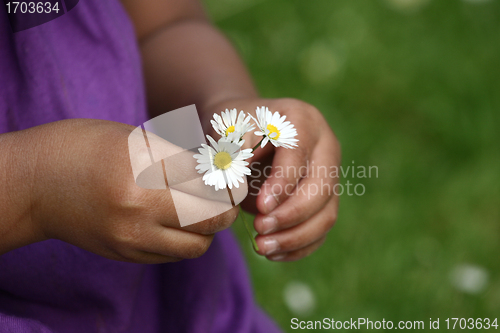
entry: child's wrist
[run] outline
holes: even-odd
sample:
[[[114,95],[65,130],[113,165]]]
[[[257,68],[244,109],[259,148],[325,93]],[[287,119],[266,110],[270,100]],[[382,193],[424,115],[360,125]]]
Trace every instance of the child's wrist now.
[[[0,146],[3,156],[0,157],[0,178],[2,185],[0,192],[1,203],[0,204],[0,238],[0,255],[17,248],[31,244],[46,239],[42,234],[38,232],[31,215],[31,209],[34,205],[32,192],[36,166],[37,154],[32,144],[34,141],[24,131],[1,134]]]

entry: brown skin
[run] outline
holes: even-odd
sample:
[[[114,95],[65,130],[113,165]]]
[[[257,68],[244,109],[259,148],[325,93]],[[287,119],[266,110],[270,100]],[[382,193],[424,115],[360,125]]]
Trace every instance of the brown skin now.
[[[135,185],[129,160],[127,138],[133,127],[112,122],[92,120],[67,120],[53,123],[18,132],[0,135],[0,147],[4,153],[0,158],[0,178],[3,185],[0,189],[0,254],[36,242],[51,238],[59,239],[111,259],[145,263],[169,262],[201,256],[209,247],[214,233],[230,226],[238,214],[236,209],[181,230],[168,190],[144,190]],[[230,44],[209,22],[199,2],[195,0],[172,1],[162,0],[122,0],[134,24],[142,53],[150,116],[154,117],[167,111],[190,104],[196,104],[205,128],[209,130],[212,113],[235,107],[252,113],[256,106],[267,105],[272,111],[279,111],[295,124],[300,142],[296,150],[275,149],[269,144],[265,149],[257,151],[252,161],[261,161],[261,169],[267,165],[300,167],[308,160],[315,165],[331,166],[340,164],[340,148],[337,140],[319,111],[304,102],[291,99],[264,100],[259,98],[244,65]],[[320,246],[335,221],[339,199],[331,195],[318,195],[308,198],[300,194],[272,196],[278,207],[265,200],[270,194],[268,185],[264,185],[262,192],[257,197],[249,195],[243,205],[247,210],[258,213],[255,222],[261,254],[265,255],[265,240],[271,237],[280,242],[280,250],[267,257],[273,260],[296,260],[308,255]],[[266,184],[280,184],[290,190],[297,184],[319,182],[306,174],[302,177],[270,178]],[[268,215],[276,216],[278,222],[276,230],[265,235],[263,220]],[[252,146],[260,139],[248,134],[247,145]],[[324,183],[334,184],[335,179],[324,179]]]
[[[22,178],[15,173],[12,181],[8,178],[9,193],[20,196],[15,207],[4,203],[0,209],[8,213],[17,211],[18,218],[2,219],[1,230],[20,230],[17,235],[12,233],[12,237],[2,237],[0,254],[21,246],[47,239],[59,239],[110,259],[144,263],[156,263],[177,261],[181,259],[199,257],[207,250],[213,238],[213,234],[230,226],[238,214],[236,208],[212,219],[200,222],[197,232],[188,232],[180,228],[169,191],[142,189],[135,184],[129,158],[128,139],[130,132],[136,127],[108,121],[80,119],[59,121],[18,132],[4,142],[16,150],[21,146],[23,151],[13,152],[12,156],[28,156],[9,166],[22,171]],[[14,192],[15,185],[22,185]]]

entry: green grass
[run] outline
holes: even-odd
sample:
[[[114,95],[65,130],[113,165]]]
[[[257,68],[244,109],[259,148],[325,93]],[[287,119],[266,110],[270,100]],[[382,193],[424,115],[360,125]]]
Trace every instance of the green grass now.
[[[300,281],[310,285],[316,297],[317,305],[313,314],[297,317],[306,320],[321,320],[324,316],[339,319],[367,317],[373,320],[423,320],[427,323],[429,318],[466,317],[500,317],[500,208],[500,5],[498,1],[473,2],[436,0],[430,1],[405,1],[423,5],[412,11],[404,11],[388,5],[396,0],[267,0],[208,0],[207,6],[217,25],[232,39],[244,58],[263,97],[295,97],[313,104],[323,112],[342,144],[344,165],[374,165],[379,167],[379,178],[344,180],[366,185],[365,196],[342,196],[338,221],[324,246],[312,256],[295,263],[275,263],[260,259],[253,253],[242,225],[238,223],[235,228],[248,259],[258,302],[288,333],[291,318],[296,317],[286,306],[283,299],[283,287],[290,281]],[[490,275],[486,290],[476,295],[463,294],[451,285],[449,275],[454,266],[463,263],[471,263],[485,268]]]

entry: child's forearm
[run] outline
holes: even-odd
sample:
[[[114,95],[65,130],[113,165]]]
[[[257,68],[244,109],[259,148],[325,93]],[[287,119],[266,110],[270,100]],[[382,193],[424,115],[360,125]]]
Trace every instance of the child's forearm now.
[[[185,21],[158,32],[143,43],[141,48],[143,57],[149,108],[151,116],[155,116],[176,108],[195,103],[201,112],[209,110],[211,106],[230,99],[256,97],[257,93],[243,63],[229,42],[211,25],[198,21]]]
[[[210,23],[198,1],[194,0],[184,0],[180,2],[171,2],[163,0],[153,0],[146,2],[140,2],[123,0],[124,4],[132,19],[141,48],[147,90],[149,113],[153,117],[173,109],[191,104],[196,104],[200,112],[210,110],[210,107],[223,101],[238,98],[256,98],[257,93],[246,69],[239,56],[227,39]]]

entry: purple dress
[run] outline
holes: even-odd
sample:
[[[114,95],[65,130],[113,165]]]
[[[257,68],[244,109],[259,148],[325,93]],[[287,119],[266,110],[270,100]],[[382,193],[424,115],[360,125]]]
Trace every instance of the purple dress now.
[[[201,333],[218,332],[236,333],[253,332],[273,333],[279,331],[274,324],[254,303],[244,259],[232,234],[228,230],[217,234],[208,252],[200,258],[171,264],[149,265],[127,263],[109,260],[58,240],[50,240],[23,247],[0,256],[0,332],[83,332],[197,332]],[[0,9],[0,133],[24,129],[45,123],[70,118],[88,118],[112,120],[138,126],[146,120],[144,89],[139,54],[132,25],[118,0],[84,0],[68,13],[43,25],[13,34],[3,5]]]

